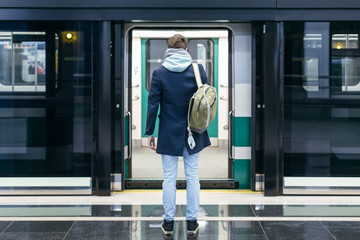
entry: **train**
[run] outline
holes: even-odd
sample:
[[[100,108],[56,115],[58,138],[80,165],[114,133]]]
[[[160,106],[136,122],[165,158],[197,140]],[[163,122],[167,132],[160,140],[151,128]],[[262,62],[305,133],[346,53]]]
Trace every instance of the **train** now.
[[[237,1],[229,0],[209,3],[185,1],[179,3],[137,0],[129,2],[100,1],[63,1],[52,4],[38,1],[29,2],[21,0],[16,4],[6,0],[0,4],[0,142],[0,188],[0,195],[63,194],[107,195],[128,189],[161,189],[162,178],[160,157],[146,148],[145,124],[147,100],[152,71],[163,63],[167,38],[178,32],[189,40],[189,52],[194,61],[203,65],[211,85],[217,89],[218,108],[216,117],[209,129],[212,146],[206,149],[200,156],[200,175],[201,187],[207,189],[229,189],[263,191],[266,196],[289,194],[359,194],[360,150],[359,142],[360,56],[359,35],[360,29],[360,3],[350,0],[345,3],[330,1],[325,4],[306,1]],[[177,188],[186,188],[186,182],[180,170]]]

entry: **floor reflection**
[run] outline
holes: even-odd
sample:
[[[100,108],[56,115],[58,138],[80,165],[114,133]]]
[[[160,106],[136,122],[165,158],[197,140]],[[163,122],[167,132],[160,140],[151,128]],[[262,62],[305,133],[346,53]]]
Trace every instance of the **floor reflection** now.
[[[0,217],[136,217],[142,217],[159,219],[158,225],[160,226],[160,221],[164,216],[163,205],[122,205],[114,204],[112,205],[0,205]],[[360,205],[201,205],[199,209],[199,218],[204,219],[211,217],[262,217],[360,217]],[[177,210],[175,216],[177,218],[186,216],[186,205],[177,205]]]
[[[341,222],[334,219],[330,221],[227,221],[203,221],[200,227],[199,235],[195,238],[191,238],[186,235],[186,221],[175,221],[174,234],[172,238],[164,238],[160,229],[157,221],[12,221],[0,221],[0,239],[34,239],[38,240],[59,239],[71,240],[86,239],[113,240],[111,239],[124,240],[132,240],[187,239],[210,240],[265,239],[275,240],[282,239],[300,240],[307,239],[311,240],[316,239],[358,239],[360,232],[360,221],[351,221]]]

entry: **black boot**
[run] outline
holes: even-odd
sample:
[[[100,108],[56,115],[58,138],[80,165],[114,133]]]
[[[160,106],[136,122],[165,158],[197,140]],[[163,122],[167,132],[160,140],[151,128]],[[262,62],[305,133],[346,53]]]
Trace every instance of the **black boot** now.
[[[199,225],[196,220],[187,220],[187,235],[191,237],[196,237],[198,235],[199,229]]]
[[[163,232],[164,237],[172,237],[173,235],[173,231],[174,221],[170,221],[164,220],[163,224],[161,226],[162,234]]]

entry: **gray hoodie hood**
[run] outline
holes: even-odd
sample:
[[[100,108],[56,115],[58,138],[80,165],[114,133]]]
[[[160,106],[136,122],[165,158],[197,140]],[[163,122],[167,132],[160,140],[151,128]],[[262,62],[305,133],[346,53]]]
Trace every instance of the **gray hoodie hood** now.
[[[168,48],[165,53],[165,59],[163,64],[162,65],[167,69],[170,71],[175,72],[182,72],[189,67],[189,66],[192,62],[192,59],[190,55],[186,50],[178,48]]]

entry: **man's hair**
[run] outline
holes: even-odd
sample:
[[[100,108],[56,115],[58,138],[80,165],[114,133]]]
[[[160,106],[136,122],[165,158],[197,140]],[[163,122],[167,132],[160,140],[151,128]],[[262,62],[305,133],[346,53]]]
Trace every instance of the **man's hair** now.
[[[169,49],[170,48],[178,48],[187,49],[188,45],[188,43],[187,39],[183,36],[179,34],[175,34],[175,35],[168,39],[167,44]]]

